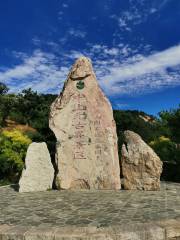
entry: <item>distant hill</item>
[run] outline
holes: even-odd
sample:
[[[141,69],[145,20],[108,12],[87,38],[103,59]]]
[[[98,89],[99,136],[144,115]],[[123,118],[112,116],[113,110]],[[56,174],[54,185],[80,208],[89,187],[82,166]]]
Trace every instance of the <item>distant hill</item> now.
[[[15,129],[20,131],[24,133],[29,132],[37,133],[36,132],[38,131],[34,128],[33,128],[30,126],[26,124],[21,124],[15,121],[8,119],[4,120],[6,121],[5,127],[2,128],[2,130],[6,130],[10,131]]]
[[[158,119],[155,117],[144,112],[135,110],[114,110],[113,113],[114,113],[114,117],[117,127],[117,132],[118,136],[122,136],[120,135],[126,130],[131,130],[139,134],[147,143],[154,139],[155,138],[161,135],[160,130],[158,124]]]

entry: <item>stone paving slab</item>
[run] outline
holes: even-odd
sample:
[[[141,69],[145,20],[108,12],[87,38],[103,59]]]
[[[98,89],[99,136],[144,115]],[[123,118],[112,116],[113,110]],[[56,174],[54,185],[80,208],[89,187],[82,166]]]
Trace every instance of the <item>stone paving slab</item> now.
[[[19,193],[9,186],[0,188],[0,240],[5,240],[9,239],[13,240],[26,239],[30,240],[39,239],[77,239],[111,239],[136,240],[141,239],[145,240],[152,239],[159,240],[163,239],[174,240],[180,239],[180,184],[170,183],[162,183],[161,191],[156,192],[130,191],[81,191],[77,192],[73,191],[50,191],[34,193]]]

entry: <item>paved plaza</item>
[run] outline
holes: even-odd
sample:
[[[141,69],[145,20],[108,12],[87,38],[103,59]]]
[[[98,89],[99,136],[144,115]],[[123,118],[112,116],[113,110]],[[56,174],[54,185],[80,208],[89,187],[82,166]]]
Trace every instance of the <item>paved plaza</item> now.
[[[0,234],[3,227],[1,226],[14,226],[27,229],[26,227],[42,228],[46,229],[67,227],[72,229],[85,227],[91,229],[97,229],[106,228],[114,226],[134,226],[140,224],[144,224],[147,226],[159,222],[175,221],[177,229],[177,223],[180,218],[180,184],[172,183],[161,183],[161,191],[153,192],[155,191],[127,191],[123,190],[117,191],[66,191],[51,191],[32,193],[19,193],[9,186],[0,188]],[[179,226],[179,234],[180,232],[180,224]]]

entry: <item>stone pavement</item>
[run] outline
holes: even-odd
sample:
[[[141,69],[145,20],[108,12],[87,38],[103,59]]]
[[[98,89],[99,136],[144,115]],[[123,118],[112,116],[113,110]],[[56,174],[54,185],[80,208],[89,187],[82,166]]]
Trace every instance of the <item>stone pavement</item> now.
[[[32,193],[19,193],[10,187],[0,187],[0,240],[11,239],[44,239],[42,234],[47,234],[46,239],[121,239],[125,240],[152,239],[180,239],[180,184],[170,183],[161,183],[161,191],[154,192],[134,191],[80,191],[51,191]],[[34,237],[28,237],[31,233]]]

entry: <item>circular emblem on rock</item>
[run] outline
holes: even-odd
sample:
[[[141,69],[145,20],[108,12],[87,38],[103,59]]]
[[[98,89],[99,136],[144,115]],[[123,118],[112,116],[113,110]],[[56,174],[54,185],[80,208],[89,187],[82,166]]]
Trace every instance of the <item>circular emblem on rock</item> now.
[[[81,90],[82,89],[84,88],[84,82],[80,80],[81,81],[78,81],[76,85],[77,89]]]

